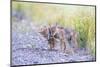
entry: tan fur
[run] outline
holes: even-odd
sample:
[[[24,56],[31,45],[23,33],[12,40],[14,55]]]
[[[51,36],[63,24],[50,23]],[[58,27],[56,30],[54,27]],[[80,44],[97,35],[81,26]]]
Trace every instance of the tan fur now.
[[[69,51],[73,53],[73,50],[71,49],[69,49],[68,45],[69,46],[68,42],[69,36],[71,38],[71,42],[75,44],[73,45],[75,50],[78,48],[78,44],[77,40],[78,36],[76,32],[72,30],[69,30],[69,31],[62,27],[53,26],[49,25],[49,27],[44,27],[41,32],[41,33],[44,37],[48,39],[48,30],[49,28],[52,32],[52,37],[49,38],[48,43],[50,47],[50,49],[54,49],[54,48],[56,44],[55,41],[56,43],[56,39],[59,39],[60,40],[60,44],[61,50],[65,52],[68,48],[69,50]],[[69,33],[66,33],[67,30]],[[57,36],[59,37],[54,37]]]

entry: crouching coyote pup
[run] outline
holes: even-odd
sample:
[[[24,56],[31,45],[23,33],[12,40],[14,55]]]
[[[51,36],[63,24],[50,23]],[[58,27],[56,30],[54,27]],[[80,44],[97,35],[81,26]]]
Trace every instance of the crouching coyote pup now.
[[[72,54],[74,50],[78,49],[78,41],[77,43],[78,36],[76,31],[70,28],[66,28],[56,25],[55,26],[51,25],[53,26],[49,25],[48,27],[44,26],[41,30],[40,32],[48,41],[48,43],[50,47],[50,49],[54,49],[54,48],[56,44],[56,39],[59,39],[60,43],[61,50],[64,52],[66,52],[66,50],[71,52]],[[73,50],[70,46],[70,44],[73,44]]]

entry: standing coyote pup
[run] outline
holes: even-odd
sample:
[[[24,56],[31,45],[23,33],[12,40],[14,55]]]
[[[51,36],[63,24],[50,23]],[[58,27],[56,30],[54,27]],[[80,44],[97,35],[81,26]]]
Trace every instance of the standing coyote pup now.
[[[50,47],[50,49],[54,49],[54,48],[56,44],[56,39],[59,39],[60,43],[61,50],[65,52],[67,48],[67,50],[73,52],[73,49],[70,49],[70,44],[75,44],[73,45],[74,49],[77,49],[78,48],[77,37],[78,39],[76,31],[72,29],[61,27],[57,25],[53,26],[52,27],[49,23],[49,27],[44,27],[40,33],[48,40],[48,43]]]

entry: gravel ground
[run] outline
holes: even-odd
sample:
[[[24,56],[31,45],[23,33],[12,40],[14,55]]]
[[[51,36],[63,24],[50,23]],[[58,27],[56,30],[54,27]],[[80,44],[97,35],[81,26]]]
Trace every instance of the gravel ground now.
[[[46,39],[44,37],[34,30],[35,31],[25,33],[12,31],[12,65],[23,65],[36,64],[40,64],[53,63],[57,63],[68,62],[83,61],[93,61],[94,59],[93,57],[84,50],[80,50],[76,53],[72,54],[68,54],[62,53],[62,52],[58,50],[59,49],[59,45],[55,47],[58,48],[54,50],[52,50],[52,51],[48,49],[49,47],[48,48],[48,43]]]

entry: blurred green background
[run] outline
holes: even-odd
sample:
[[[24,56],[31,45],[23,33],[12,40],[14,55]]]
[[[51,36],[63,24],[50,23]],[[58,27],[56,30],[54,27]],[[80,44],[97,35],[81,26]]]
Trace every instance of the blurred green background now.
[[[79,31],[79,40],[78,40],[80,48],[87,48],[91,53],[91,54],[95,56],[95,32],[96,34],[95,25],[95,7],[93,6],[84,6],[70,5],[66,5],[54,4],[38,3],[33,3],[29,2],[31,3],[25,2],[17,2],[13,1],[12,4],[12,13],[15,9],[15,11],[22,11],[23,14],[24,12],[24,16],[25,16],[31,20],[34,25],[34,23],[39,25],[46,24],[44,25],[48,24],[57,23],[55,22],[60,23],[58,24],[64,27],[69,27],[74,28],[78,33]],[[16,20],[17,19],[12,16],[13,17],[11,18]],[[13,21],[12,23],[14,23]]]

